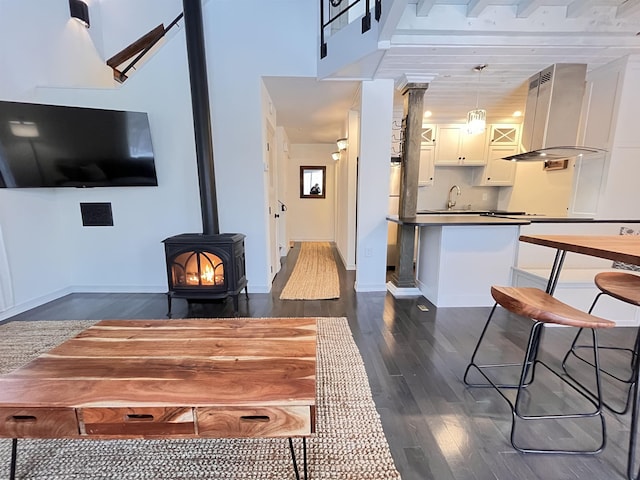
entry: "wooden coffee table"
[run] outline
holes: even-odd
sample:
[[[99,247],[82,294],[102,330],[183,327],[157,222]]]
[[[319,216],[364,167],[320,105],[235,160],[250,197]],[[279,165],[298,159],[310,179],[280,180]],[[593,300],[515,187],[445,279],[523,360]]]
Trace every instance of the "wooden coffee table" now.
[[[15,478],[18,438],[153,439],[244,437],[288,437],[295,475],[300,478],[291,437],[303,437],[305,479],[307,475],[305,438],[315,432],[316,376],[316,320],[308,318],[274,318],[266,319],[104,320],[13,372],[0,377],[0,437],[13,439],[11,466],[11,479]]]

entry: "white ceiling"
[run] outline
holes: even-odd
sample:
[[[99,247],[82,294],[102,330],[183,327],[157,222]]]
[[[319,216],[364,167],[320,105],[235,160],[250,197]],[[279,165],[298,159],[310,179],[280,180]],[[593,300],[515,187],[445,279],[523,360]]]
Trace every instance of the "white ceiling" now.
[[[478,95],[480,107],[486,109],[491,122],[509,121],[514,110],[523,110],[528,77],[554,63],[587,63],[589,72],[627,54],[640,54],[640,0],[396,0],[391,3],[393,26],[383,28],[380,45],[385,47],[321,81],[305,78],[266,78],[265,82],[277,110],[278,124],[285,127],[291,143],[331,143],[343,133],[346,112],[357,103],[358,84],[353,78],[371,79],[390,78],[397,82],[408,81],[430,83],[425,98],[425,108],[433,112],[432,122],[463,122],[467,111],[475,106]],[[489,65],[479,74],[473,71],[473,67],[480,64]],[[401,95],[396,95],[396,109],[402,109]]]
[[[320,81],[315,78],[293,77],[262,77],[276,109],[277,121],[278,125],[284,127],[291,143],[333,143],[338,138],[344,136],[346,112],[357,103],[358,82],[348,81]]]

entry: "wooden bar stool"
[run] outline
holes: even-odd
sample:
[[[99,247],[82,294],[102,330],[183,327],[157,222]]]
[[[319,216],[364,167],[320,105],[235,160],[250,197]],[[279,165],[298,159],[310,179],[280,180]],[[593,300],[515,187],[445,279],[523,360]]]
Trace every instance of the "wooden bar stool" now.
[[[626,272],[603,272],[595,275],[594,282],[600,291],[595,298],[590,308],[589,313],[593,311],[598,301],[602,295],[608,295],[616,299],[629,304],[640,306],[640,276]],[[625,414],[629,411],[632,389],[635,384],[636,372],[638,365],[638,350],[640,346],[640,330],[637,331],[633,349],[629,348],[613,346],[600,346],[599,349],[615,350],[629,354],[629,375],[624,377],[610,372],[605,369],[601,369],[602,373],[615,380],[627,385],[627,391],[623,406],[618,408],[603,400],[603,405],[615,413]],[[591,345],[578,343],[583,329],[580,329],[574,339],[562,362],[562,368],[571,379],[589,392],[591,390],[575,379],[567,370],[567,363],[569,359],[574,357],[585,363],[593,366],[593,362],[579,354],[581,349],[591,349]]]
[[[491,286],[491,293],[496,302],[485,324],[464,375],[465,384],[472,387],[494,387],[510,406],[512,411],[512,420],[510,440],[513,447],[522,453],[591,454],[600,453],[606,444],[606,432],[605,421],[602,411],[597,336],[596,330],[600,328],[610,328],[615,326],[614,322],[594,316],[565,304],[538,288]],[[595,399],[590,395],[586,394],[547,364],[538,358],[538,354],[543,328],[547,324],[553,324],[590,329],[592,333],[594,362],[594,374],[596,382],[596,392]],[[550,420],[599,417],[601,426],[601,442],[596,448],[575,450],[522,447],[516,443],[514,434],[517,420]],[[476,364],[476,357],[498,304],[514,314],[529,318],[533,321],[523,362],[515,364]],[[566,413],[542,415],[528,415],[522,412],[523,405],[532,400],[523,401],[523,392],[533,383],[536,368],[540,364],[570,387],[574,391],[594,406],[593,410],[582,413]],[[521,367],[519,382],[515,384],[497,383],[490,378],[486,372],[490,369],[514,366]],[[468,379],[469,372],[472,368],[478,371],[488,383],[470,383]],[[503,393],[502,389],[517,389],[516,398],[514,403]]]

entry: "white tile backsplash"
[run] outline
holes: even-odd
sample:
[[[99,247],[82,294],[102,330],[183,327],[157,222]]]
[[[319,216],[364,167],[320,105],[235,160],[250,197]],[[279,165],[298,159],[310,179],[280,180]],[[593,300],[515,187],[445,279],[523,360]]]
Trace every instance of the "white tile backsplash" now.
[[[472,185],[472,170],[479,167],[435,167],[434,185],[418,188],[418,210],[446,209],[450,187],[458,185],[461,191],[460,196],[455,197],[456,208],[463,208],[467,206],[471,209],[492,210],[497,208],[499,187],[480,187]]]

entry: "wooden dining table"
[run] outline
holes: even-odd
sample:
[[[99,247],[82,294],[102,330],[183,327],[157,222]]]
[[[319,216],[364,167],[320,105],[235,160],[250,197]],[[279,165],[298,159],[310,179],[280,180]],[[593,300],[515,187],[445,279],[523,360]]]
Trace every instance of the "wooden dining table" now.
[[[315,432],[316,378],[316,318],[299,318],[234,319],[103,320],[16,370],[0,377],[0,438],[13,438],[10,478],[15,478],[18,438],[101,439],[137,439],[242,438],[288,437],[295,477],[300,478],[292,437],[302,437],[304,479],[308,478],[305,438]]]
[[[547,293],[554,294],[567,252],[571,252],[640,266],[640,236],[635,235],[520,235],[519,241],[557,249],[546,288]],[[640,474],[635,467],[635,449],[637,441],[638,425],[638,417],[640,411],[638,386],[640,382],[640,362],[635,362],[633,376],[635,382],[633,390],[633,397],[627,469],[627,476],[629,480],[636,480],[640,479]],[[636,358],[640,355],[640,351],[636,350],[634,354]]]

